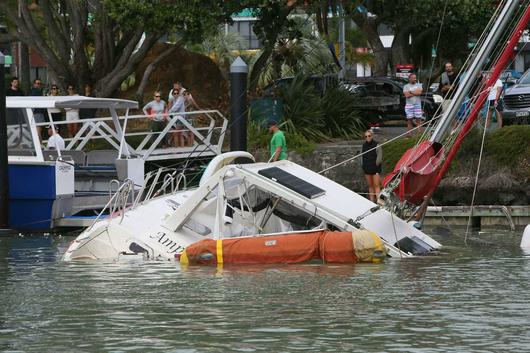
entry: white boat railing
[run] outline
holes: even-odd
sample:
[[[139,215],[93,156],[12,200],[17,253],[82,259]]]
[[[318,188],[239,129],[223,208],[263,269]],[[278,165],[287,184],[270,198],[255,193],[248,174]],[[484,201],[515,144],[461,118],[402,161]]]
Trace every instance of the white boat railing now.
[[[187,187],[187,178],[183,170],[178,173],[178,169],[174,168],[160,168],[146,174],[144,180],[144,184],[141,189],[139,189],[136,197],[132,205],[132,209],[136,208],[138,204],[159,196],[167,194],[172,194],[180,190],[185,190]]]
[[[125,210],[130,203],[129,199],[135,200],[134,192],[135,188],[134,181],[130,179],[126,179],[121,185],[103,208],[98,215],[87,229],[90,229],[97,221],[101,219],[107,209],[109,210],[108,217],[109,215],[109,219],[114,217],[117,213],[121,215],[120,224],[124,217]]]
[[[66,121],[62,120],[52,122],[59,130],[61,135],[65,141],[65,151],[82,151],[90,144],[94,144],[96,140],[104,141],[105,148],[118,151],[118,158],[139,157],[145,160],[157,160],[183,157],[206,156],[217,155],[221,153],[226,129],[228,124],[227,120],[218,110],[204,110],[163,115],[167,122],[161,131],[152,131],[150,116],[140,115],[118,116],[120,124],[117,128],[112,117],[95,118]],[[67,131],[66,125],[78,124],[79,128],[74,137],[66,137]],[[180,140],[188,142],[186,146],[177,146],[175,142],[181,134]],[[46,127],[49,123],[36,123],[35,127]],[[43,145],[47,146],[47,140],[43,140]],[[187,141],[188,137],[192,137],[193,141]],[[102,149],[96,147],[90,149]]]

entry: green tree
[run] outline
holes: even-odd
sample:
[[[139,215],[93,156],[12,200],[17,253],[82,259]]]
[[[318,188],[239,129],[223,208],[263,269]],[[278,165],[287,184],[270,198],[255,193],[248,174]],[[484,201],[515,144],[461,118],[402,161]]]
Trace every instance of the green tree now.
[[[265,68],[269,59],[273,53],[275,47],[278,40],[282,35],[285,38],[293,39],[300,36],[300,32],[297,30],[296,21],[288,16],[296,7],[297,1],[287,1],[269,0],[267,1],[249,1],[245,4],[252,9],[253,13],[258,19],[253,26],[254,31],[258,37],[263,47],[261,52],[254,64],[250,73],[249,91],[254,91],[258,85],[260,75]]]
[[[345,11],[355,22],[363,32],[375,54],[375,73],[379,75],[386,75],[388,66],[399,63],[412,62],[418,63],[422,56],[430,60],[430,49],[435,45],[439,29],[443,30],[437,52],[441,61],[447,60],[456,61],[467,55],[467,44],[471,39],[479,36],[495,9],[493,2],[482,0],[471,1],[467,0],[447,0],[447,8],[444,7],[445,3],[437,0],[371,0],[363,1],[344,2]],[[382,23],[388,26],[394,31],[394,39],[391,50],[391,56],[387,53],[378,34],[378,28]],[[409,46],[409,38],[413,40]]]
[[[240,5],[235,2],[218,0],[177,0],[173,1],[159,0],[93,0],[89,1],[71,0],[43,0],[29,4],[27,0],[2,0],[0,4],[0,14],[3,14],[10,28],[10,35],[26,44],[41,54],[62,86],[72,83],[80,87],[87,83],[92,85],[99,96],[111,96],[125,79],[133,72],[155,43],[165,34],[175,33],[173,40],[179,44],[191,41],[199,41],[207,34],[229,19],[230,13]]]

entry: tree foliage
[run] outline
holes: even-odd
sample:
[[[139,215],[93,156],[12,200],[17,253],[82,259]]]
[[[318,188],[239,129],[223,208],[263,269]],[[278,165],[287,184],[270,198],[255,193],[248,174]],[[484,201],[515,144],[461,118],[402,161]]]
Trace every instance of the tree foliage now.
[[[468,51],[468,43],[479,36],[495,9],[495,2],[480,0],[448,0],[444,2],[436,0],[372,0],[370,1],[360,1],[344,2],[346,12],[365,33],[371,46],[376,52],[376,73],[385,74],[388,65],[409,62],[418,63],[430,60],[432,47],[437,45],[438,32],[441,28],[441,34],[437,49],[439,61],[449,60],[457,62],[466,58]],[[394,39],[391,50],[391,57],[385,57],[384,49],[377,31],[381,23],[388,26],[394,31]],[[413,40],[409,47],[409,38]]]
[[[180,43],[188,41],[200,41],[208,32],[216,29],[219,24],[226,21],[236,3],[219,0],[155,0],[151,1],[143,0],[41,0],[37,3],[29,4],[27,0],[17,1],[0,1],[0,13],[4,14],[11,29],[10,34],[40,53],[61,86],[71,83],[81,88],[84,84],[92,84],[99,96],[111,96],[119,87],[122,81],[131,74],[143,59],[151,47],[166,33],[175,33],[175,40]]]

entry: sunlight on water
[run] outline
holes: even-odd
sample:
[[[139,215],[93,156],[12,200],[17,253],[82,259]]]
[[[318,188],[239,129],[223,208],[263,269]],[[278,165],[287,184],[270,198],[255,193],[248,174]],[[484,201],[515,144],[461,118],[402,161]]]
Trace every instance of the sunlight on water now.
[[[530,257],[525,257],[518,246],[521,234],[502,231],[490,231],[471,234],[466,248],[461,235],[445,235],[436,238],[445,245],[444,254],[405,260],[391,259],[382,264],[347,266],[306,264],[300,265],[230,267],[219,269],[208,267],[182,268],[173,262],[143,262],[135,261],[120,263],[77,262],[63,263],[59,259],[73,237],[30,237],[0,238],[0,352],[138,352],[142,351],[201,352],[286,352],[303,350],[318,352],[358,351],[364,352],[492,352],[528,350],[530,339],[523,333],[530,322],[529,288]]]

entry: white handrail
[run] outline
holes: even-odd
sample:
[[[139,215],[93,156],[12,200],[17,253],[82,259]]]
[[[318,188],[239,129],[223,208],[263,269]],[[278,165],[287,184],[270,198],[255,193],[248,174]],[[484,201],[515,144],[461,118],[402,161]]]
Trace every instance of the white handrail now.
[[[67,121],[53,121],[54,126],[59,127],[71,124],[81,124],[80,128],[74,137],[62,136],[66,143],[65,151],[72,150],[82,150],[89,142],[100,139],[104,140],[110,147],[118,152],[120,156],[129,155],[142,156],[143,160],[164,159],[164,156],[179,157],[187,157],[191,154],[212,155],[217,155],[221,153],[226,129],[229,121],[217,110],[201,110],[199,111],[166,114],[167,123],[162,132],[151,131],[145,124],[134,124],[133,122],[151,121],[147,115],[129,115],[121,116],[116,119],[105,117]],[[187,147],[173,146],[161,146],[167,137],[177,133],[193,136],[192,145]],[[196,122],[198,115],[206,118],[205,125],[197,126]],[[37,123],[34,127],[44,127],[49,123]],[[120,123],[116,127],[116,120]],[[134,130],[127,132],[127,128]],[[137,142],[131,143],[135,138]],[[142,137],[141,142],[137,139]],[[46,139],[42,142],[46,144]]]

